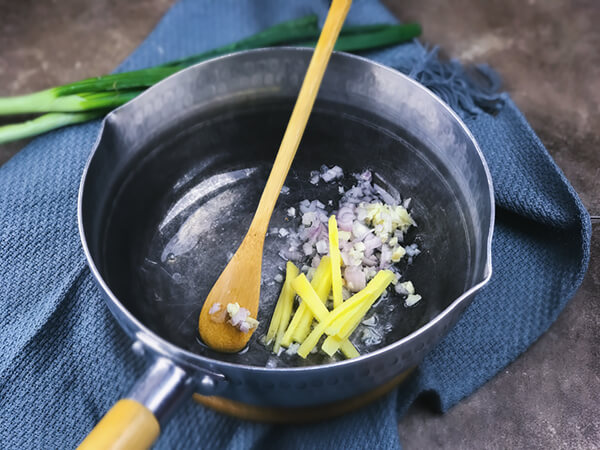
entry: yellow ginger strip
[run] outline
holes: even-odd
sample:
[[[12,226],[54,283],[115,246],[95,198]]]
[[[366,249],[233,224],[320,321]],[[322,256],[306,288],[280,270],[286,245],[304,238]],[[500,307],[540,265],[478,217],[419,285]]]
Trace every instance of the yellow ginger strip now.
[[[286,291],[285,284],[284,284],[278,300],[273,313],[267,334],[265,339],[266,344],[270,344],[276,336],[280,322],[281,312],[283,302],[282,298],[285,291]]]
[[[321,349],[330,356],[334,356],[333,355],[339,348],[341,343],[341,339],[340,339],[336,336],[328,336],[323,343]]]
[[[358,351],[351,342],[346,339],[341,339],[336,349],[341,347],[343,354],[348,358],[352,358],[360,355]],[[301,340],[296,341],[302,343],[310,331],[310,326],[313,319],[313,315],[308,307],[307,309],[309,316],[309,321],[305,322],[306,326],[306,331]],[[323,300],[324,304],[329,293],[328,291],[324,294],[318,296]],[[296,330],[299,331],[300,327]]]
[[[301,274],[292,281],[292,286],[296,293],[307,306],[315,317],[321,322],[328,316],[329,312],[317,294],[304,274]]]
[[[311,281],[311,285],[323,303],[326,304],[331,288],[331,265],[329,256],[324,256],[319,264]],[[304,303],[301,303],[296,313],[301,315],[299,322],[296,328],[293,332],[293,340],[301,343],[306,337],[310,331],[314,316]]]
[[[351,342],[347,339],[341,339],[336,336],[329,336],[324,342],[321,349],[331,357],[339,348],[341,350],[345,357],[349,359],[360,356],[360,354]]]
[[[358,308],[353,311],[342,316],[333,322],[331,326],[327,328],[325,332],[329,335],[337,335],[342,338],[350,335],[351,333],[353,324],[359,325],[358,324],[366,314],[370,308],[390,284],[394,278],[394,274],[390,271],[380,271],[367,286],[364,290],[368,289],[372,282],[381,274],[382,274],[377,284],[373,284],[370,294]]]
[[[314,317],[314,316],[308,307],[305,306],[300,312],[300,317],[297,325],[295,329],[292,334],[292,340],[300,343],[304,340],[309,333]]]
[[[341,341],[340,348],[342,352],[346,358],[351,359],[360,356],[360,354],[353,344],[347,339],[345,339]]]
[[[297,332],[301,327],[306,326],[306,334],[302,337],[302,341],[308,334],[313,318],[314,312],[318,320],[323,320],[329,313],[325,307],[318,306],[317,298],[321,300],[323,305],[326,301],[329,293],[331,277],[323,273],[329,270],[329,262],[327,259],[322,266],[320,273],[316,273],[312,283],[308,284],[306,277],[302,274],[291,283],[296,292],[304,301],[300,304],[305,306],[306,313],[308,314],[307,321],[297,327]],[[347,340],[343,340],[339,345],[342,346],[344,354],[349,358],[358,356],[359,354],[355,347]]]
[[[275,337],[279,327],[283,305],[291,291],[292,299],[295,294],[291,286],[291,282],[297,275],[299,271],[293,263],[288,261],[286,268],[286,278],[282,287],[282,289],[274,310],[266,337],[267,344]],[[294,276],[290,278],[290,274]]]
[[[311,352],[318,343],[319,339],[325,332],[325,331],[337,317],[343,314],[347,310],[354,310],[359,306],[359,302],[363,299],[364,295],[359,297],[360,292],[359,292],[338,307],[333,309],[329,314],[325,320],[318,324],[301,344],[297,351],[297,354],[304,358]],[[354,301],[350,303],[353,299]]]
[[[350,336],[358,326],[365,316],[374,302],[374,301],[369,304],[362,305],[348,318],[346,322],[340,329],[337,335],[341,340]],[[376,301],[378,297],[374,299]]]
[[[341,350],[345,357],[349,359],[354,358],[361,355],[351,342],[347,339],[341,339],[336,336],[329,336],[324,342],[321,349],[331,357],[338,349]]]
[[[335,321],[331,328],[335,327],[335,328],[339,327],[339,330],[337,334],[329,336],[324,342],[321,349],[331,357],[340,348],[344,354],[345,352],[343,345],[353,333],[369,310],[374,302],[375,302],[391,282],[390,280],[380,293],[374,293],[372,297],[364,302],[357,308]]]
[[[306,337],[309,333],[314,317],[308,308],[304,308],[300,317],[298,325],[295,329],[292,336],[293,341],[301,343]]]
[[[385,270],[377,273],[375,277],[370,281],[364,289],[358,292],[330,312],[325,319],[320,322],[312,331],[300,346],[297,352],[301,357],[305,358],[310,352],[317,345],[320,338],[325,331],[339,318],[351,313],[359,307],[362,302],[371,298],[375,293],[378,297],[389,284],[395,275],[391,271]],[[384,285],[383,289],[379,288]]]
[[[333,304],[335,308],[342,304],[343,300],[342,291],[341,260],[341,256],[339,248],[339,243],[337,223],[335,216],[334,215],[329,218],[328,226],[329,236],[329,254],[331,259],[332,281]]]
[[[345,326],[340,331],[339,335],[328,336],[323,343],[322,350],[330,356],[332,356],[340,348],[344,354],[345,353],[343,344],[348,341],[349,336],[353,333],[366,313],[361,305],[361,307],[354,310],[352,316]],[[351,325],[346,333],[345,327],[349,324]]]
[[[290,289],[285,287],[289,284],[284,282],[280,295],[276,304],[266,336],[266,343],[270,343],[275,337],[277,333],[280,322],[281,312],[285,297],[286,297]]]
[[[297,277],[300,271],[292,262],[288,261],[286,265],[286,279],[284,284],[287,284],[288,288],[283,306],[277,333],[277,336],[274,347],[274,352],[278,354],[281,344],[282,338],[291,318],[295,295],[295,293],[291,285],[292,281]]]
[[[276,337],[273,352],[278,352],[284,332],[289,322],[291,315],[295,293],[291,285],[292,280],[297,277],[299,270],[293,263],[288,261],[286,268],[286,277],[271,320],[266,339],[269,342]]]
[[[282,346],[289,347],[293,339],[297,342],[301,342],[308,334],[312,320],[313,314],[303,301],[296,311],[282,339]],[[311,284],[323,302],[324,304],[331,288],[331,278],[330,259],[328,256],[324,256],[316,270],[312,280]],[[304,330],[306,328],[305,334],[303,336]],[[304,324],[308,321],[308,325]],[[323,301],[323,295],[325,298]],[[326,291],[326,293],[321,293]]]
[[[303,313],[308,309],[304,303],[301,303],[295,313],[289,325],[286,330],[281,343],[284,347],[288,347],[292,342],[295,333],[303,317]],[[303,308],[301,312],[300,308]]]

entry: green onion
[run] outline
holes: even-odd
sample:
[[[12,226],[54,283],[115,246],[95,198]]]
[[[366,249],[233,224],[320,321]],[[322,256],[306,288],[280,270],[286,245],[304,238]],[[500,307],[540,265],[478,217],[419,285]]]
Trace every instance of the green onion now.
[[[70,125],[86,122],[103,116],[110,110],[99,110],[95,111],[78,113],[48,113],[28,121],[16,124],[7,125],[0,127],[0,144],[37,135],[59,128]]]
[[[175,66],[171,67],[156,67],[121,73],[100,76],[83,80],[49,89],[54,95],[59,96],[90,92],[116,91],[128,89],[150,87],[163,79],[184,68],[184,66],[179,67]]]
[[[0,99],[0,115],[28,113],[61,112],[74,112],[117,107],[129,101],[143,91],[139,90],[118,92],[88,92],[71,95],[61,96],[57,96],[50,90],[47,90],[23,96]]]
[[[279,45],[300,40],[309,39],[319,35],[319,30],[316,16],[311,15],[306,17],[281,23],[240,41],[189,57],[177,60],[151,68],[90,78],[50,89],[53,94],[59,96],[84,92],[92,92],[149,87],[178,71],[184,68],[208,59],[237,51]]]
[[[373,30],[369,32],[346,35],[341,35],[338,39],[334,48],[336,51],[357,52],[379,48],[395,44],[412,39],[421,34],[421,27],[417,24],[404,24],[402,25],[393,25],[382,27]],[[314,47],[317,41],[310,41],[308,42],[298,43],[299,46]]]
[[[320,33],[316,16],[312,15],[302,18],[280,23],[245,39],[203,53],[150,68],[90,78],[21,96],[0,98],[0,115],[7,115],[41,113],[63,113],[61,114],[47,114],[36,119],[19,124],[0,126],[0,143],[31,136],[64,126],[93,119],[127,102],[149,87],[184,68],[211,58],[237,51],[274,46],[289,45],[314,47]],[[350,52],[358,52],[400,43],[416,37],[422,32],[418,24],[391,25],[376,24],[360,26],[347,26],[343,28],[337,43],[335,49]],[[90,114],[80,114],[83,112],[93,112]]]
[[[237,42],[227,45],[196,55],[187,58],[176,60],[165,64],[160,67],[183,66],[189,66],[205,60],[214,57],[237,51],[281,45],[292,43],[298,41],[308,40],[319,36],[320,32],[318,25],[318,20],[316,15],[310,15],[303,18],[289,21],[278,24],[266,29],[263,31]]]

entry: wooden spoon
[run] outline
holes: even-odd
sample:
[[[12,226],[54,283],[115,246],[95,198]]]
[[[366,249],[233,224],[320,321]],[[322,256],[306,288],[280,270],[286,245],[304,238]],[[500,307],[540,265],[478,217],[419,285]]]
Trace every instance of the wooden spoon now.
[[[214,304],[219,302],[221,314],[229,303],[236,303],[250,311],[250,317],[257,318],[260,294],[261,271],[264,239],[274,207],[289,170],[304,131],[335,43],[351,4],[351,0],[333,0],[320,36],[316,46],[280,147],[250,227],[240,246],[212,288],[203,306],[199,319],[199,332],[204,343],[215,350],[226,352],[237,352],[244,348],[254,331],[244,332],[240,331],[228,322],[227,317],[221,322],[215,320],[219,314],[208,314]]]

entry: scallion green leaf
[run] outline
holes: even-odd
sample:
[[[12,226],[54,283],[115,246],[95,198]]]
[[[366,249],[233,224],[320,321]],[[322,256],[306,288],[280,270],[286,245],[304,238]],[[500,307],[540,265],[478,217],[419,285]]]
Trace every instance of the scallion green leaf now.
[[[278,24],[245,39],[203,53],[150,68],[90,78],[21,96],[0,98],[0,115],[7,115],[41,113],[49,113],[32,120],[17,124],[0,127],[0,143],[31,136],[67,125],[84,122],[103,115],[112,109],[126,103],[147,88],[184,68],[210,58],[241,50],[284,45],[307,46],[311,47],[315,45],[320,33],[316,15],[311,15]],[[418,24],[391,25],[386,24],[371,24],[373,25],[345,26],[342,30],[335,49],[350,52],[359,52],[405,42],[420,35],[421,29]]]

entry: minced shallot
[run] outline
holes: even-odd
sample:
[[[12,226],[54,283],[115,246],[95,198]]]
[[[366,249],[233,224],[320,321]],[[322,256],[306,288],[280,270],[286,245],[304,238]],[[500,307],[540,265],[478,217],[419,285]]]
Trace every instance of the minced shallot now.
[[[230,324],[239,330],[246,333],[257,327],[259,322],[255,319],[250,317],[250,312],[247,308],[241,307],[237,302],[227,304],[226,308],[223,309],[221,303],[214,303],[209,310],[209,315],[212,321],[219,323],[223,323],[228,315],[229,317],[228,323]]]
[[[321,180],[327,183],[343,178],[344,174],[342,168],[338,166],[334,166],[330,168],[325,165],[320,167],[320,171],[312,171],[310,174],[310,183],[316,185]]]
[[[372,172],[368,170],[353,175],[355,182],[351,188],[345,189],[341,184],[343,170],[337,166],[330,168],[322,166],[319,171],[311,171],[310,182],[316,184],[322,180],[327,183],[339,182],[338,190],[341,195],[337,211],[328,211],[326,206],[319,200],[302,200],[298,206],[300,224],[298,230],[290,230],[286,236],[286,247],[280,253],[281,258],[302,264],[302,270],[309,276],[313,273],[323,255],[327,255],[329,248],[327,223],[330,215],[335,213],[339,231],[339,243],[343,266],[342,272],[346,297],[364,288],[367,282],[373,278],[379,270],[388,269],[396,273],[396,293],[403,295],[414,295],[414,288],[410,291],[397,281],[402,278],[397,264],[404,259],[410,264],[420,251],[415,243],[407,244],[404,237],[411,227],[416,227],[416,223],[407,209],[410,205],[410,199],[396,198],[382,187],[374,183]],[[288,210],[288,216],[296,217],[296,209]]]

